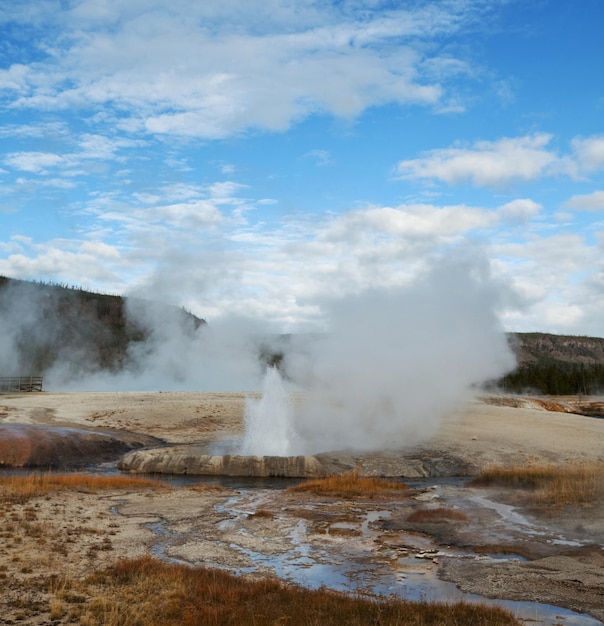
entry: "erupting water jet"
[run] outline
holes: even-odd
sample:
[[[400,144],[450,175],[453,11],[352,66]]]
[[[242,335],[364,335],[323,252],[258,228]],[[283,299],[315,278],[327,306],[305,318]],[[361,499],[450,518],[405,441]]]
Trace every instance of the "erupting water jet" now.
[[[239,451],[240,455],[261,456],[288,456],[294,453],[294,448],[297,437],[293,425],[293,407],[288,393],[284,387],[282,379],[278,369],[274,367],[268,367],[263,381],[262,396],[258,399],[248,398],[246,402],[245,417],[245,435]]]

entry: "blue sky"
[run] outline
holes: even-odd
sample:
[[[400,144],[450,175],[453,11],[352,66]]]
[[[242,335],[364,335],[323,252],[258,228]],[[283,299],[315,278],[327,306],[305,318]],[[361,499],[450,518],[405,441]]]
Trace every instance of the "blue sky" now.
[[[472,257],[487,267],[499,294],[498,311],[505,330],[604,335],[604,4],[599,0],[488,0],[342,1],[230,0],[199,2],[188,0],[0,0],[0,273],[13,277],[54,281],[110,293],[148,295],[182,305],[211,321],[228,313],[266,320],[282,331],[311,329],[321,325],[323,301],[374,287],[394,288],[410,284],[433,258]]]

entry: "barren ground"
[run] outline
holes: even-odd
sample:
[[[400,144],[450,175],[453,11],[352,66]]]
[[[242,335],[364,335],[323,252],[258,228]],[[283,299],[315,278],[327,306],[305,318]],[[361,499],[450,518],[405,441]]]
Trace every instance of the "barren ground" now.
[[[7,624],[49,624],[53,606],[57,623],[74,623],[84,612],[88,591],[85,584],[66,593],[61,581],[84,580],[87,574],[117,560],[159,550],[168,557],[191,563],[225,566],[234,569],[256,566],[252,575],[271,574],[302,541],[327,564],[363,563],[391,571],[398,584],[414,572],[409,559],[428,560],[430,571],[468,591],[491,597],[543,602],[584,612],[604,621],[604,510],[601,502],[579,509],[538,510],[516,493],[457,484],[435,488],[428,483],[396,498],[344,501],[276,490],[260,490],[236,494],[231,490],[206,492],[188,488],[99,493],[66,493],[36,498],[24,505],[6,505],[0,513],[3,529],[0,550],[0,614]],[[46,393],[0,395],[0,421],[128,430],[159,437],[173,444],[209,441],[240,434],[245,393]],[[456,457],[477,468],[491,465],[604,462],[604,420],[548,410],[532,402],[516,402],[514,407],[477,401],[445,419],[439,432],[416,449],[435,458]],[[407,521],[412,511],[433,507],[455,508],[465,513],[467,520],[417,524]],[[365,455],[365,464],[393,463],[397,456],[409,451]],[[463,550],[515,555],[519,558],[458,558]],[[157,523],[171,538],[160,547],[148,524]],[[265,555],[264,563],[253,562],[253,554]],[[375,510],[388,512],[372,517]]]

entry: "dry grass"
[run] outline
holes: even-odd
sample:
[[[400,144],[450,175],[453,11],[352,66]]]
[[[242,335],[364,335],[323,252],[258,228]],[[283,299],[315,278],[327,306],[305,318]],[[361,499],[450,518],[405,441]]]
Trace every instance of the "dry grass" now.
[[[347,595],[322,589],[314,591],[288,586],[274,579],[250,580],[222,571],[168,564],[149,557],[125,561],[89,579],[88,584],[97,590],[96,596],[81,609],[78,622],[87,626],[195,626],[238,626],[252,624],[286,624],[290,626],[329,626],[345,624],[352,626],[368,625],[454,626],[506,626],[519,624],[508,611],[478,604],[411,602],[389,598],[381,601]]]
[[[495,467],[484,470],[471,483],[480,486],[488,486],[493,485],[511,488],[529,489],[535,491],[534,500],[537,504],[552,506],[577,505],[589,505],[597,502],[604,497],[604,464],[592,463],[591,464],[575,465],[561,467],[557,466],[532,466],[505,468]]]
[[[205,492],[212,491],[221,492],[225,491],[225,487],[218,483],[197,483],[185,487],[193,491]]]
[[[433,523],[453,521],[467,521],[468,519],[466,514],[459,510],[440,507],[439,508],[427,509],[420,509],[413,512],[407,517],[407,521],[414,523]]]
[[[169,489],[167,485],[158,481],[135,477],[125,476],[97,476],[82,474],[59,474],[48,473],[39,474],[0,476],[0,502],[22,504],[35,497],[49,495],[58,491],[80,491],[93,492],[120,489],[162,488]]]
[[[319,479],[309,480],[289,489],[292,492],[309,492],[318,495],[323,495],[348,498],[351,497],[366,497],[371,498],[386,493],[406,491],[408,487],[402,483],[387,480],[375,477],[365,477],[359,476],[357,472],[353,471],[345,474]]]

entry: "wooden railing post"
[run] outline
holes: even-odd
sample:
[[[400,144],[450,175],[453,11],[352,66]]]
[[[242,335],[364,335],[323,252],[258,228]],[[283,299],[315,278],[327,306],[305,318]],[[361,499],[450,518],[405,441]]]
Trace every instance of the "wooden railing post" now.
[[[21,392],[30,392],[37,391],[41,392],[43,388],[43,377],[34,376],[19,377],[0,377],[0,393]]]

